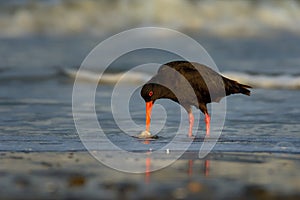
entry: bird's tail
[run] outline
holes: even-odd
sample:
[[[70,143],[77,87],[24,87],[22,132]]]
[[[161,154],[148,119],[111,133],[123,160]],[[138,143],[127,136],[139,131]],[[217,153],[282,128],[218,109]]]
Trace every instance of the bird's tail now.
[[[226,91],[226,95],[235,94],[235,93],[239,93],[250,96],[251,90],[250,92],[249,88],[253,88],[251,86],[243,84],[241,84],[236,81],[226,78],[224,80]]]
[[[239,93],[240,93],[250,96],[251,91],[247,88],[253,88],[251,86],[243,84],[238,83],[239,89]]]

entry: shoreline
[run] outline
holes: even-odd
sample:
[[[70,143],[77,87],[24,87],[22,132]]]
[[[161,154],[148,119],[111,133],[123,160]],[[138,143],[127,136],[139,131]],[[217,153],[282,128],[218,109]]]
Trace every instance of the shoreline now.
[[[0,199],[80,199],[142,199],[146,198],[153,199],[183,199],[187,198],[192,199],[218,199],[222,198],[259,199],[265,198],[300,199],[300,186],[299,177],[300,159],[299,155],[289,155],[262,153],[211,153],[204,159],[197,159],[198,152],[187,152],[179,159],[169,166],[157,171],[138,174],[127,173],[114,170],[104,165],[91,156],[88,152],[33,152],[29,153],[15,152],[0,152],[0,178]]]

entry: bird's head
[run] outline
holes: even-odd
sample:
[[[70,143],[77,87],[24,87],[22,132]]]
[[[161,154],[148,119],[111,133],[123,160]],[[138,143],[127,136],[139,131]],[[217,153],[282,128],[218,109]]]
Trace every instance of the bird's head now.
[[[154,103],[155,100],[159,98],[159,90],[158,87],[160,86],[154,83],[148,83],[146,84],[142,87],[141,93],[140,93],[142,97],[145,101],[146,103],[152,101]]]

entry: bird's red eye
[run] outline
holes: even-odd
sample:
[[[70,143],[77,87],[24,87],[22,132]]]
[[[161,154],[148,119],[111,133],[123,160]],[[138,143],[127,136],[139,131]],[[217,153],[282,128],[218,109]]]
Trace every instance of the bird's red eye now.
[[[153,91],[150,91],[148,95],[151,97],[153,95]]]

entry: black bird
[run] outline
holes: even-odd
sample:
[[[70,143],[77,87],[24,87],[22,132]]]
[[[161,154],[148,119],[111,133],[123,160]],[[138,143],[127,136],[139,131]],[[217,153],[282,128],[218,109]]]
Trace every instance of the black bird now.
[[[207,109],[207,104],[213,102],[219,102],[224,97],[232,94],[239,93],[250,96],[250,91],[246,88],[251,88],[251,86],[241,84],[235,81],[222,76],[208,67],[199,63],[184,61],[174,61],[165,64],[160,67],[156,75],[154,76],[142,87],[141,94],[146,103],[146,132],[149,136],[151,113],[152,107],[155,100],[164,98],[173,100],[183,106],[188,113],[189,117],[189,131],[188,136],[192,138],[192,129],[194,121],[194,115],[193,117],[191,106],[195,106],[203,112],[205,116],[206,130],[206,136],[209,136],[210,130],[210,116]]]

